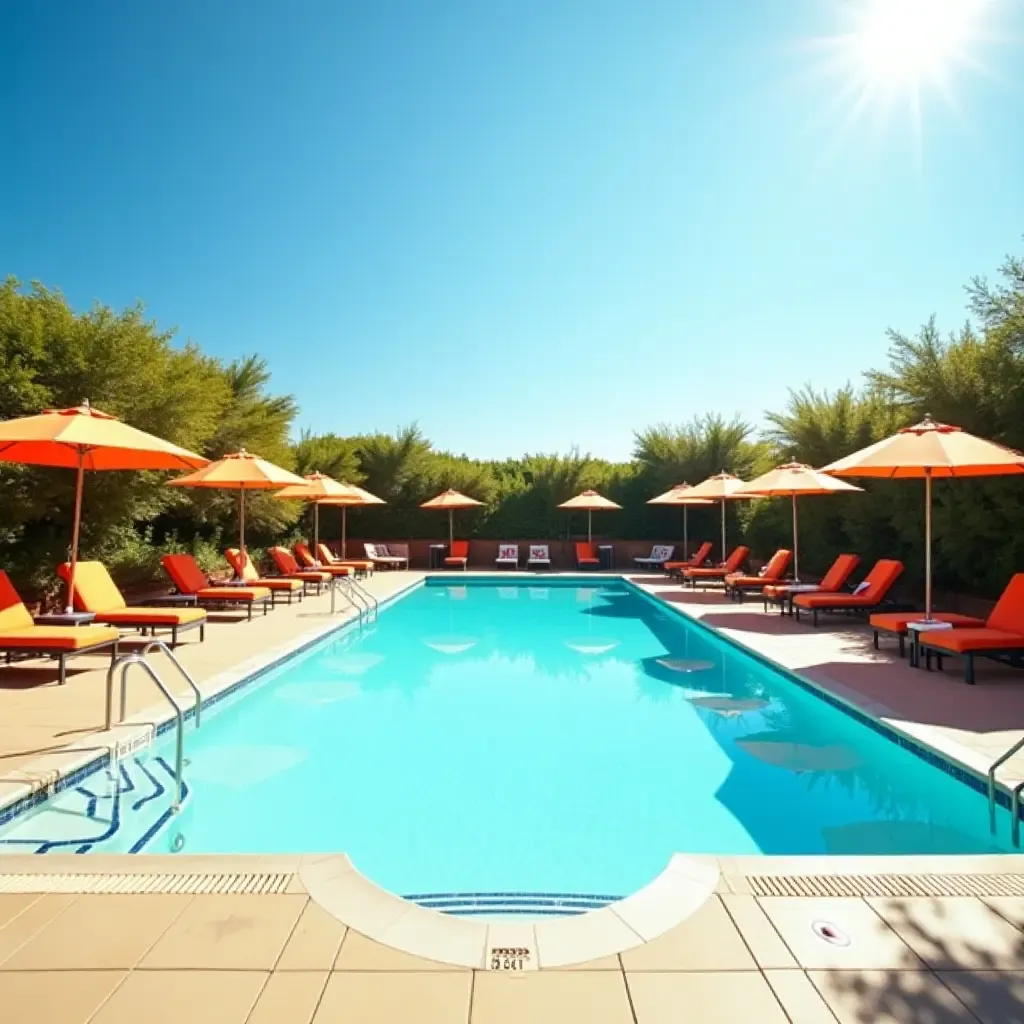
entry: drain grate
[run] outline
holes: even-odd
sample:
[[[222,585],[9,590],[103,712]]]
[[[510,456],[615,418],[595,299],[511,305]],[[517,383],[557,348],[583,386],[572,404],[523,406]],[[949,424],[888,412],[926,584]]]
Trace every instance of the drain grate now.
[[[796,875],[755,875],[745,877],[753,893],[758,896],[813,897],[939,897],[972,896],[981,897],[1024,896],[1024,875],[1016,874],[987,875],[941,874],[908,875],[904,874],[879,874],[875,875],[822,875],[818,876]]]
[[[40,874],[0,874],[0,893],[72,893],[76,894],[111,893],[250,894],[278,894],[286,892],[293,875],[280,873],[270,874],[244,873],[203,874],[199,873],[165,874]]]

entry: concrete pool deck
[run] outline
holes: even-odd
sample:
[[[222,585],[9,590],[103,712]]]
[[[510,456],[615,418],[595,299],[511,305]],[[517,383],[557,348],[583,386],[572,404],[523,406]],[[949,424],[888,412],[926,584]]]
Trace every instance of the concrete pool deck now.
[[[546,966],[536,924],[512,921],[505,937],[541,960],[517,976],[445,962],[444,946],[454,920],[426,910],[438,940],[418,926],[379,943],[351,924],[388,939],[388,931],[361,905],[350,923],[324,893],[312,898],[321,857],[94,856],[0,859],[0,1002],[4,1023],[101,1024],[131,1020],[231,1024],[326,1024],[331,1020],[502,1023],[507,1022],[765,1022],[974,1021],[1007,1024],[1024,1020],[1024,856],[909,858],[713,858],[719,874],[714,887],[684,918],[623,952]],[[955,665],[942,674],[909,669],[892,651],[873,652],[869,633],[840,619],[818,630],[761,612],[759,603],[732,604],[713,592],[691,594],[646,573],[630,579],[752,649],[930,744],[981,767],[1024,732],[1024,675],[981,665],[976,688],[963,685]],[[45,784],[83,754],[66,752],[69,742],[96,753],[103,721],[106,663],[97,657],[72,664],[67,687],[57,687],[52,665],[20,665],[0,670],[0,774],[0,797]],[[183,643],[181,659],[206,693],[251,670],[257,660],[304,644],[342,622],[325,595],[250,622],[212,623],[205,644]],[[423,573],[379,573],[369,583],[380,600],[421,580]],[[602,911],[573,919],[581,951],[595,950]],[[129,691],[129,716],[159,710],[149,685]],[[1019,760],[1001,778],[1010,782],[1024,770]],[[178,696],[188,691],[168,674]]]

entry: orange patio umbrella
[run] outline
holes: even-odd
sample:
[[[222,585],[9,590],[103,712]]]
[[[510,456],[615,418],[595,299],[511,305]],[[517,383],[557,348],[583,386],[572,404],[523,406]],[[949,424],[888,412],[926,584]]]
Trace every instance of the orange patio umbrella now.
[[[692,505],[712,505],[713,501],[707,498],[695,498],[689,495],[693,488],[689,483],[684,482],[674,486],[668,491],[648,501],[649,505],[671,505],[683,507],[683,548],[684,558],[688,553],[688,507]]]
[[[247,491],[262,490],[278,490],[295,485],[301,486],[306,483],[301,477],[247,452],[244,448],[236,453],[228,454],[192,474],[169,481],[170,486],[178,486],[235,490],[239,490],[239,550],[245,554],[245,495]]]
[[[863,492],[860,488],[816,470],[805,464],[793,462],[781,465],[744,485],[743,490],[748,496],[781,497],[789,496],[792,500],[794,579],[799,583],[798,523],[797,498],[803,495],[827,495],[846,492]]]
[[[690,498],[702,498],[720,501],[721,508],[721,537],[722,557],[723,563],[727,557],[726,544],[726,501],[753,497],[743,492],[744,482],[739,478],[723,470],[690,489],[689,494]]]
[[[342,558],[347,558],[347,507],[357,507],[387,503],[373,494],[358,486],[341,482],[341,486],[347,487],[348,495],[320,499],[316,504],[321,505],[338,505],[341,509],[341,550]]]
[[[592,511],[619,510],[623,507],[604,497],[594,490],[588,489],[556,507],[560,509],[575,511],[588,511],[588,544],[592,539]]]
[[[453,489],[448,489],[434,498],[422,503],[420,507],[427,509],[440,509],[448,511],[449,519],[449,544],[453,542],[454,537],[453,526],[453,514],[454,510],[480,506],[484,504]]]
[[[314,515],[313,556],[315,559],[319,541],[319,502],[325,498],[355,499],[353,488],[346,484],[341,483],[318,471],[305,475],[303,484],[288,485],[278,491],[273,497],[282,500],[303,500],[313,503]]]
[[[927,415],[921,423],[902,429],[892,436],[825,466],[822,472],[841,477],[915,478],[925,480],[925,545],[926,549],[925,620],[930,620],[932,608],[932,480],[938,478],[995,476],[1024,473],[1024,454],[970,434],[956,426],[939,423]]]
[[[77,472],[68,589],[67,612],[73,609],[72,597],[76,572],[85,471],[124,470],[173,470],[194,469],[207,465],[207,459],[128,425],[112,416],[91,407],[87,400],[81,406],[59,410],[47,410],[40,414],[0,423],[0,461],[23,464],[72,468]]]

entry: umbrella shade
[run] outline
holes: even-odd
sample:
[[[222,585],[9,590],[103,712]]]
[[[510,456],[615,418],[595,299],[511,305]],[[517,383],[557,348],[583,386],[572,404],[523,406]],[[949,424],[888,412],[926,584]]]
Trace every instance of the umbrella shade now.
[[[749,498],[754,496],[743,493],[744,482],[739,478],[722,470],[689,490],[689,497],[710,499],[719,501],[721,506],[721,545],[723,562],[727,558],[726,545],[726,500]]]
[[[343,500],[355,497],[353,489],[348,485],[339,482],[320,472],[314,472],[305,476],[303,484],[288,485],[278,491],[274,497],[281,500],[305,500],[313,503],[314,513],[314,530],[313,549],[315,553],[319,543],[319,507],[317,502],[326,497],[339,498]]]
[[[925,620],[930,619],[932,610],[932,480],[936,478],[1012,475],[1024,473],[1024,455],[1012,449],[971,435],[957,426],[939,423],[926,416],[921,423],[902,429],[892,436],[825,466],[822,472],[841,477],[917,478],[925,480]]]
[[[330,505],[338,505],[341,509],[341,553],[343,558],[347,557],[347,507],[355,507],[382,504],[387,502],[358,486],[342,482],[342,486],[346,487],[349,493],[347,496],[329,497],[320,499],[317,504]]]
[[[683,553],[685,558],[689,555],[688,542],[688,508],[692,505],[710,505],[714,503],[710,498],[695,498],[689,495],[693,488],[689,483],[684,482],[675,486],[668,491],[648,501],[647,504],[654,505],[671,505],[683,507]]]
[[[572,511],[588,511],[588,543],[592,538],[592,511],[619,510],[623,507],[604,497],[592,489],[588,489],[576,496],[558,505],[557,508]]]
[[[794,577],[799,582],[799,544],[797,498],[802,495],[826,495],[845,492],[862,492],[862,489],[801,463],[792,462],[781,465],[744,485],[743,491],[750,496],[789,496],[792,502]]]
[[[73,468],[77,471],[68,587],[67,610],[72,611],[85,471],[120,470],[179,470],[196,469],[209,463],[203,457],[124,423],[112,416],[91,407],[86,400],[81,406],[59,410],[49,410],[40,414],[0,423],[0,461],[32,465]]]
[[[178,486],[235,490],[239,490],[239,550],[245,554],[245,492],[255,490],[277,490],[294,485],[303,486],[307,483],[300,477],[242,449],[238,452],[226,455],[194,473],[169,481],[169,486]]]
[[[454,537],[453,524],[453,514],[456,509],[461,509],[482,506],[482,502],[467,496],[453,489],[448,489],[435,497],[422,503],[420,507],[426,509],[438,509],[447,510],[449,515],[449,544],[453,542]]]

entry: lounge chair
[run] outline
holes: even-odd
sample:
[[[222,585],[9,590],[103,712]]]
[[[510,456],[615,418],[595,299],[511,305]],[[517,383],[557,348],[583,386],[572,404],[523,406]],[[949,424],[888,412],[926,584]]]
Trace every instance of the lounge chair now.
[[[198,628],[200,641],[204,640],[207,612],[199,607],[184,608],[145,606],[129,607],[103,564],[98,561],[77,562],[75,574],[73,599],[76,610],[95,614],[95,622],[120,628],[137,629],[145,634],[148,629],[155,638],[158,629],[170,630],[172,647],[177,644],[179,633]],[[66,584],[70,578],[70,563],[63,563],[57,566],[58,574]]]
[[[767,613],[769,604],[777,604],[780,608],[780,614],[793,614],[792,599],[800,592],[811,592],[811,587],[815,593],[836,593],[842,591],[849,578],[861,561],[857,554],[840,554],[818,584],[774,584],[764,587],[762,594],[764,609]]]
[[[966,683],[974,685],[974,658],[983,657],[1020,667],[1024,666],[1024,572],[1013,576],[982,627],[919,632],[917,642],[926,659],[926,668],[930,669],[932,655],[938,656],[940,669],[943,656],[961,655],[964,659],[964,678]]]
[[[464,571],[468,568],[469,546],[469,541],[459,540],[451,542],[448,555],[444,559],[444,563],[445,568],[460,568]]]
[[[691,558],[673,561],[669,560],[664,563],[663,569],[671,575],[682,575],[683,570],[690,568],[696,568],[703,567],[705,562],[710,556],[713,546],[711,542],[703,542]]]
[[[48,626],[36,624],[4,572],[0,570],[0,651],[4,652],[8,664],[16,657],[49,657],[57,659],[59,683],[66,683],[66,660],[72,657],[111,648],[111,665],[117,660],[120,635],[116,628],[103,625],[71,626]]]
[[[724,580],[725,594],[742,602],[745,592],[763,591],[764,587],[775,584],[782,580],[792,558],[792,552],[787,549],[778,549],[757,575],[746,575],[742,573],[727,574]]]
[[[407,567],[409,561],[401,557],[390,555],[387,546],[382,544],[377,545],[365,542],[364,549],[368,560],[372,562],[375,568],[393,569]]]
[[[322,566],[347,566],[353,568],[357,575],[372,575],[374,568],[374,562],[367,560],[340,558],[336,557],[326,544],[321,542],[317,546],[317,553]]]
[[[600,558],[599,558],[596,545],[591,542],[577,542],[575,545],[575,555],[576,565],[578,569],[595,569],[600,567]]]
[[[306,589],[314,588],[316,595],[320,593],[323,586],[331,581],[332,573],[321,570],[305,570],[301,568],[294,557],[288,549],[281,546],[275,546],[268,549],[278,571],[284,578],[298,581],[302,583]]]
[[[301,601],[305,592],[305,584],[302,580],[277,577],[269,578],[260,577],[247,551],[243,557],[238,548],[230,548],[225,551],[226,559],[236,573],[236,577],[248,585],[266,588],[272,592],[272,603],[277,604],[278,594],[286,598],[289,605],[294,598]]]
[[[330,563],[318,562],[311,553],[307,544],[300,542],[294,545],[293,550],[297,564],[304,570],[325,572],[333,577],[347,577],[355,574],[355,570],[352,566],[338,565]]]
[[[880,635],[884,633],[891,634],[897,637],[899,646],[899,653],[902,658],[906,653],[906,641],[908,637],[910,624],[924,620],[924,611],[900,611],[872,614],[868,620],[873,632],[873,645],[876,650],[880,648]],[[947,624],[954,628],[985,628],[987,623],[985,619],[958,613],[933,612],[930,621]],[[911,664],[916,665],[916,652],[911,649]]]
[[[410,552],[408,543],[389,543],[386,547],[387,554],[402,563],[404,568],[408,569],[410,560]]]
[[[682,573],[684,586],[688,582],[693,589],[698,582],[703,584],[702,590],[708,582],[724,582],[726,576],[738,573],[749,553],[749,548],[745,546],[737,546],[730,554],[725,562],[719,566],[705,568],[701,567],[684,569]]]
[[[872,613],[884,604],[887,594],[903,570],[903,563],[897,560],[882,559],[877,561],[862,583],[851,593],[799,593],[792,600],[795,615],[798,621],[801,609],[811,611],[813,625],[817,626],[819,612],[858,612]]]
[[[528,551],[528,556],[526,564],[527,570],[544,569],[550,569],[552,564],[550,554],[549,545],[545,544],[530,544]]]
[[[262,586],[226,586],[210,585],[208,579],[190,554],[168,554],[161,557],[162,565],[180,594],[194,597],[199,606],[207,608],[223,608],[229,606],[245,606],[248,617],[251,621],[254,606],[261,606],[265,615],[273,603],[271,590]]]
[[[496,568],[505,568],[518,569],[519,559],[519,544],[501,543],[498,549],[498,554],[495,562]]]
[[[670,545],[654,545],[650,555],[645,557],[634,557],[634,561],[635,565],[645,568],[656,568],[663,569],[666,563],[671,559],[674,552],[674,546]]]

